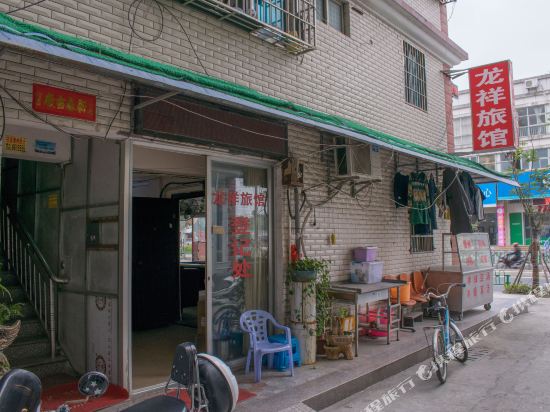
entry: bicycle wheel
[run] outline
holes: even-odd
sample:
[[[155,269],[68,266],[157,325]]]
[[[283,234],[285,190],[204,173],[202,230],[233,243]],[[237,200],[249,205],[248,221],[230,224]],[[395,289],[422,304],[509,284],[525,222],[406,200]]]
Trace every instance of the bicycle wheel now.
[[[462,363],[466,362],[468,358],[468,349],[465,342],[464,338],[461,332],[455,323],[451,321],[449,329],[450,337],[451,350],[453,355],[455,359]]]
[[[433,339],[433,352],[434,362],[437,369],[436,372],[438,378],[443,385],[446,381],[447,375],[447,359],[444,339],[443,330],[441,329],[437,329],[434,334]]]

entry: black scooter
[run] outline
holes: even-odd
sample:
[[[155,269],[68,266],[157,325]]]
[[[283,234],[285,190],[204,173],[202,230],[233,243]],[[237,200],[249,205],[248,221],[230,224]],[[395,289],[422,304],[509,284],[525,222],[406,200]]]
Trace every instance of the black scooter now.
[[[507,255],[501,257],[497,263],[497,269],[519,269],[522,265],[526,257],[522,255],[521,258],[516,261],[510,261],[507,257]]]

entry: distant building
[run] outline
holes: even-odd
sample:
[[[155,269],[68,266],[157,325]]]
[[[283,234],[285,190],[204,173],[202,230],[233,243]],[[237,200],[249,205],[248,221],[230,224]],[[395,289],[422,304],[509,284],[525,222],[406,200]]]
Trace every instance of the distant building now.
[[[523,161],[521,167],[526,178],[532,169],[549,168],[550,158],[550,74],[547,74],[514,81],[515,107],[517,111],[518,127],[520,144],[536,150],[537,160],[528,165]],[[484,203],[487,220],[480,225],[481,230],[490,234],[492,244],[497,245],[499,229],[506,246],[516,242],[523,245],[529,244],[531,240],[531,229],[521,203],[508,185],[490,183],[481,185],[487,197]],[[455,153],[461,154],[486,166],[496,171],[504,173],[509,172],[512,167],[510,152],[489,153],[477,154],[472,153],[472,131],[469,89],[459,93],[453,104],[454,134]],[[535,200],[537,204],[550,204],[550,193],[546,193]],[[550,215],[541,235],[543,239],[550,238]],[[497,208],[504,212],[499,226],[497,216]]]

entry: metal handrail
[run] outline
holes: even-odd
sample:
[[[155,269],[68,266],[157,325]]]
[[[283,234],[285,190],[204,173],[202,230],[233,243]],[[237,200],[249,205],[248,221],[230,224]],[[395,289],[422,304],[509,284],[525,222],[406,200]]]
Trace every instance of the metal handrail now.
[[[3,205],[0,211],[0,239],[2,249],[10,267],[18,279],[29,301],[33,307],[43,327],[49,336],[51,349],[51,358],[55,359],[57,340],[57,285],[69,283],[69,279],[60,278],[54,274],[35,242],[14,214],[10,213],[9,206]]]

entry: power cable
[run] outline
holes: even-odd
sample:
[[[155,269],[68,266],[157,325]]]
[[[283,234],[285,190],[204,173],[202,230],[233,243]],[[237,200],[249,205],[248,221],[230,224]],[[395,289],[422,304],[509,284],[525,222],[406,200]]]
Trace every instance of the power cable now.
[[[11,11],[4,13],[7,15],[9,15],[19,11],[24,10],[31,7],[38,5],[46,1],[47,0],[40,0],[36,2],[25,6],[20,7]]]
[[[137,31],[135,27],[135,23],[137,16],[138,10],[145,0],[134,0],[130,5],[128,12],[128,18],[129,26],[132,32],[136,37],[145,42],[154,42],[159,39],[162,35],[164,31],[164,15],[162,5],[158,1],[154,0],[152,1],[156,6],[160,13],[160,27],[157,34],[153,35],[149,38],[143,36],[143,32],[141,33]],[[133,13],[133,15],[131,11],[134,9]]]

